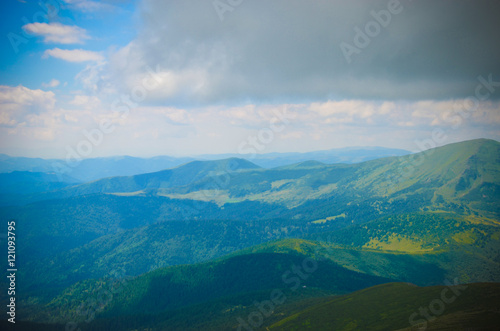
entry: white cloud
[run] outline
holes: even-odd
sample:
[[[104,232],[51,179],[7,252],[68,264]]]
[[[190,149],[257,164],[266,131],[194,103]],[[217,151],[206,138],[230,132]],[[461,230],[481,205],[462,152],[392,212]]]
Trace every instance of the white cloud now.
[[[87,109],[91,110],[98,111],[102,108],[102,104],[99,98],[95,96],[81,95],[75,95],[73,99],[68,103],[71,105],[79,107],[82,109]]]
[[[439,101],[425,100],[410,104],[411,116],[406,124],[408,126],[413,126],[417,125],[426,126],[454,126],[458,125],[463,126],[486,125],[500,125],[500,102],[487,101],[479,103],[476,108],[468,99],[455,99],[457,100]]]
[[[42,83],[42,87],[47,88],[53,88],[59,86],[60,82],[60,81],[56,79],[52,79],[50,82],[46,83]]]
[[[88,0],[64,0],[64,3],[65,2],[74,8],[75,8],[84,12],[92,12],[104,10],[112,10],[116,8],[116,7],[106,3],[102,1],[101,2]]]
[[[467,102],[463,99],[443,101],[424,100],[417,102],[399,101],[331,100],[324,102],[278,104],[261,104],[249,103],[238,106],[213,106],[194,108],[167,107],[144,104],[131,108],[126,118],[120,117],[121,113],[113,112],[108,100],[81,90],[72,92],[72,98],[61,98],[56,107],[56,95],[51,91],[32,90],[23,86],[12,87],[0,86],[0,149],[7,151],[6,147],[28,149],[38,147],[48,148],[59,157],[64,157],[67,145],[73,146],[86,136],[82,132],[95,130],[104,118],[116,126],[116,130],[105,136],[105,143],[95,148],[95,156],[126,154],[138,155],[226,153],[237,152],[239,144],[251,137],[259,137],[259,132],[269,127],[277,113],[282,114],[286,108],[287,123],[277,122],[276,125],[284,129],[274,132],[274,139],[260,152],[317,150],[348,146],[382,146],[403,148],[414,150],[414,140],[430,137],[435,126],[443,130],[447,137],[446,143],[480,137],[499,138],[498,127],[500,123],[500,102],[490,101],[481,103],[477,109],[463,116]],[[461,118],[461,123],[454,122],[453,118]],[[10,146],[1,141],[11,140]],[[68,100],[66,104],[60,100]]]
[[[362,123],[373,123],[377,121],[387,113],[387,104],[379,104],[374,102],[358,100],[344,100],[340,101],[329,101],[321,103],[313,103],[309,106],[309,110],[314,113],[319,115],[321,117],[320,121],[323,121],[328,124],[355,123],[361,124]]]
[[[54,109],[56,101],[55,94],[52,92],[47,92],[40,90],[32,90],[20,85],[16,87],[4,86],[0,86],[0,126],[5,127],[13,127],[24,124],[30,121],[30,116],[40,114]]]
[[[47,58],[50,56],[70,62],[85,62],[92,61],[96,62],[103,61],[104,57],[100,53],[81,49],[67,50],[57,48],[53,48],[55,49],[50,49],[45,51],[42,58]]]
[[[357,100],[345,100],[341,101],[330,101],[322,103],[312,103],[309,108],[310,110],[318,113],[322,116],[343,115],[353,116],[357,116],[361,118],[366,118],[371,116],[375,113],[375,109],[374,105],[370,102],[361,101]]]
[[[110,84],[104,85],[103,82],[105,81],[104,76],[106,74],[105,70],[106,62],[91,62],[80,72],[76,75],[75,80],[79,82],[86,91],[93,93],[100,93],[108,95],[112,95],[116,94],[116,88]]]
[[[176,124],[185,125],[192,123],[192,118],[189,113],[185,110],[176,108],[168,107],[143,107],[145,108],[138,109],[138,113],[149,112],[154,116],[158,116],[159,118],[163,118],[172,124]]]
[[[55,22],[49,23],[42,23],[37,22],[33,23],[30,23],[23,26],[23,29],[29,33],[43,37],[45,43],[75,44],[82,44],[85,39],[89,39],[85,29],[75,26],[64,25],[60,23]]]

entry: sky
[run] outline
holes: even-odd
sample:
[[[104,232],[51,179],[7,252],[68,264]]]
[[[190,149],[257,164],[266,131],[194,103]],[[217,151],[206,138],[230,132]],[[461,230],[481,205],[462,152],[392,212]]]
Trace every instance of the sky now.
[[[183,156],[224,153],[302,152],[354,146],[379,146],[416,151],[460,141],[479,138],[500,139],[500,3],[496,1],[434,0],[315,1],[295,0],[136,0],[93,1],[89,0],[5,0],[0,3],[0,153],[16,156],[51,158],[82,158],[124,155],[147,157],[159,155]]]

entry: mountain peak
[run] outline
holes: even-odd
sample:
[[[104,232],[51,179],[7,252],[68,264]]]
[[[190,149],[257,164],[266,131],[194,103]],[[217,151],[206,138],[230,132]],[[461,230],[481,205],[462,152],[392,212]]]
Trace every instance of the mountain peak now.
[[[261,167],[247,160],[234,157],[224,159],[216,160],[199,160],[191,161],[182,165],[180,165],[172,169],[191,168],[196,168],[202,170],[215,170],[222,171],[224,170],[229,172],[241,170],[252,169],[260,169]]]

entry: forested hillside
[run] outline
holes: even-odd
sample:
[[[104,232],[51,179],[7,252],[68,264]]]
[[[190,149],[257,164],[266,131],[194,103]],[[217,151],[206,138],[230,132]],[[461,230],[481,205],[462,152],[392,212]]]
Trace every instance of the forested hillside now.
[[[17,205],[0,207],[0,218],[15,221],[18,263],[18,307],[26,312],[23,320],[61,325],[68,320],[78,321],[84,329],[131,329],[147,326],[153,329],[195,329],[200,327],[229,329],[237,327],[237,318],[251,313],[256,300],[265,300],[273,289],[279,289],[288,299],[265,321],[267,326],[312,304],[323,302],[328,295],[341,295],[386,282],[407,282],[422,286],[442,285],[450,280],[462,283],[498,282],[500,278],[499,165],[500,143],[489,140],[474,140],[442,147],[409,156],[384,158],[357,164],[340,164],[328,165],[312,161],[265,170],[248,161],[234,158],[215,161],[196,161],[158,172],[132,176],[107,178],[83,184],[52,184],[54,177],[43,175],[19,174],[36,183]],[[82,302],[92,302],[93,298],[110,286],[118,286],[122,290],[94,309],[90,325],[79,313]],[[185,317],[194,314],[199,317],[191,321]]]

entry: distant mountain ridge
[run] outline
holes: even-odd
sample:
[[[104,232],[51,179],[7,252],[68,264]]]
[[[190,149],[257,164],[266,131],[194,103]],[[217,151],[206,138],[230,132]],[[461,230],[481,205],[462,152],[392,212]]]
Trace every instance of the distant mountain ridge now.
[[[140,158],[128,156],[121,156],[83,159],[68,166],[65,160],[57,159],[49,159],[18,157],[11,157],[4,154],[0,154],[0,173],[6,173],[14,171],[23,171],[53,173],[58,171],[64,176],[69,176],[83,182],[95,180],[102,178],[116,176],[127,176],[163,170],[194,160],[193,158],[178,158],[166,156],[161,156],[149,158]]]
[[[335,199],[338,205],[366,199],[390,201],[402,201],[410,198],[413,204],[458,206],[500,215],[500,208],[496,202],[500,197],[500,143],[493,140],[479,139],[444,146],[420,153],[397,157],[389,157],[352,164],[323,164],[318,161],[307,161],[266,170],[247,160],[234,158],[209,161],[192,161],[176,167],[160,171],[131,176],[110,177],[74,186],[65,187],[59,190],[20,197],[19,204],[50,199],[56,199],[93,194],[159,195],[175,199],[211,201],[221,206],[229,202],[258,201],[293,208],[307,205],[310,201],[316,205],[315,212],[328,207],[328,200]],[[329,218],[343,213],[352,208],[346,206],[345,210],[340,209]],[[9,201],[0,201],[4,206]]]
[[[411,153],[404,150],[379,147],[353,147],[303,153],[277,153],[259,154],[254,157],[240,154],[222,154],[218,155],[212,154],[188,157],[159,156],[148,158],[125,156],[104,157],[84,159],[77,163],[67,167],[66,160],[19,157],[12,157],[5,154],[0,154],[0,173],[19,171],[41,172],[52,173],[62,167],[66,174],[83,182],[91,181],[107,177],[122,176],[128,176],[160,171],[178,166],[196,160],[216,160],[232,158],[240,158],[248,160],[264,168],[269,168],[288,165],[311,160],[327,163],[355,163],[382,157],[405,155]]]
[[[15,171],[8,173],[0,173],[0,194],[21,194],[19,193],[30,194],[37,193],[59,189],[79,182],[75,179],[68,176],[59,176],[53,173],[34,172],[26,171]]]
[[[266,153],[248,157],[244,154],[200,155],[199,157],[205,159],[220,159],[234,157],[246,159],[264,168],[272,168],[290,165],[308,161],[316,161],[327,164],[344,163],[350,164],[363,162],[384,157],[401,156],[412,153],[406,150],[373,146],[375,147],[348,147],[308,152],[300,153]]]
[[[500,143],[492,140],[473,140],[460,143],[448,145],[424,152],[407,156],[385,158],[353,164],[340,164],[328,165],[312,161],[270,169],[263,169],[248,161],[241,159],[230,159],[214,161],[198,161],[160,172],[127,177],[108,178],[61,190],[61,197],[97,193],[118,193],[154,194],[179,199],[206,199],[221,204],[229,202],[250,201],[255,200],[283,205],[289,208],[307,204],[308,201],[326,200],[334,198],[340,201],[357,201],[361,195],[363,199],[388,198],[399,200],[410,199],[436,205],[453,203],[460,204],[467,202],[467,208],[481,209],[500,215],[500,208],[496,203],[500,197],[500,165],[497,161],[500,157]],[[229,161],[238,163],[240,171],[223,171]],[[213,196],[205,194],[208,189],[218,191]]]
[[[230,158],[229,159],[210,161],[192,161],[173,168],[150,173],[131,176],[119,176],[106,178],[83,184],[71,187],[49,196],[60,197],[91,194],[96,193],[131,193],[135,192],[141,194],[152,192],[154,194],[159,190],[185,186],[207,178],[217,178],[240,171],[261,169],[260,167],[244,159]]]

